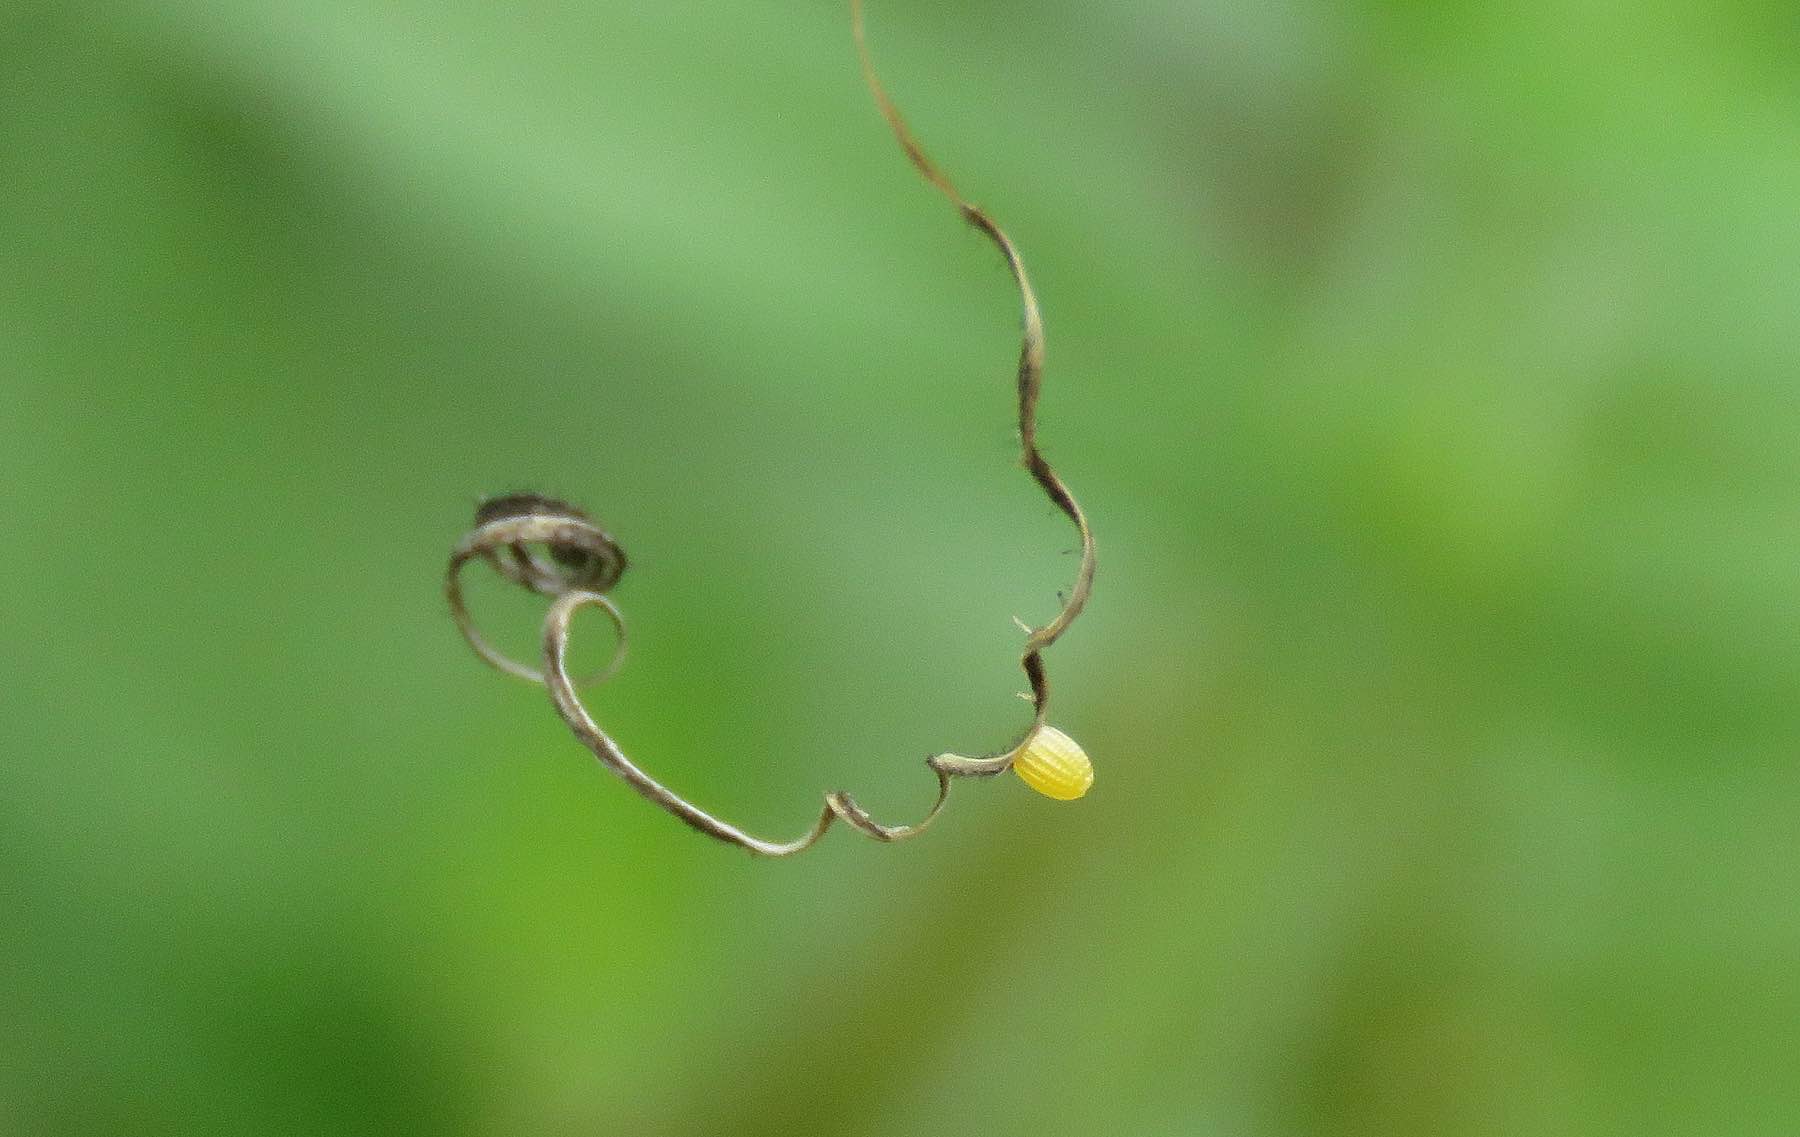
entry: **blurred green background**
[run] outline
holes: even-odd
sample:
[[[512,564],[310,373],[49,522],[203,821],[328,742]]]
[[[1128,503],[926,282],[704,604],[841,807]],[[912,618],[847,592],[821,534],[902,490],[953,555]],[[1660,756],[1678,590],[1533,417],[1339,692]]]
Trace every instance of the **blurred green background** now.
[[[760,834],[795,835],[839,785],[891,821],[924,809],[927,752],[1001,746],[1023,722],[1012,615],[1042,621],[1074,571],[1067,528],[1017,467],[1010,412],[1016,305],[996,255],[908,170],[862,88],[837,2],[10,0],[0,12],[0,521],[12,550],[0,600],[0,1131],[9,1134],[1791,1134],[1800,1130],[1800,124],[1800,20],[1782,4],[878,1],[870,36],[891,87],[934,154],[1018,239],[1050,321],[1044,444],[1096,520],[1102,561],[1090,612],[1050,656],[1056,718],[1096,759],[1095,792],[1067,807],[1006,780],[965,785],[930,836],[884,848],[840,830],[802,859],[762,863],[689,833],[596,768],[533,689],[483,668],[456,637],[439,594],[443,560],[481,494],[533,487],[586,504],[628,548],[632,663],[591,701],[631,754],[675,787]],[[541,607],[478,579],[473,602],[505,644],[529,652]]]

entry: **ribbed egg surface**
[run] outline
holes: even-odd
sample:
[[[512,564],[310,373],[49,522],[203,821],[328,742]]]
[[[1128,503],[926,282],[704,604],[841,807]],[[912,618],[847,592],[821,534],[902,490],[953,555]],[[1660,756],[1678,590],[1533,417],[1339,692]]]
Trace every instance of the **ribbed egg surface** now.
[[[1079,745],[1061,730],[1043,724],[1014,755],[1013,769],[1030,787],[1051,798],[1065,801],[1079,799],[1092,787],[1094,776],[1091,761]]]

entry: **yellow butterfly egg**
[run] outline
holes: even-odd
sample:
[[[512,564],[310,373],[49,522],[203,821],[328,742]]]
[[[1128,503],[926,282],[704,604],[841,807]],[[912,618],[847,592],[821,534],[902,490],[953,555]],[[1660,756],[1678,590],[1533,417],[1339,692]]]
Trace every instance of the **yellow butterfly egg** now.
[[[1065,733],[1048,725],[1041,725],[1013,755],[1013,769],[1025,783],[1042,794],[1057,800],[1075,800],[1085,795],[1093,784],[1094,776],[1091,761],[1079,745]]]

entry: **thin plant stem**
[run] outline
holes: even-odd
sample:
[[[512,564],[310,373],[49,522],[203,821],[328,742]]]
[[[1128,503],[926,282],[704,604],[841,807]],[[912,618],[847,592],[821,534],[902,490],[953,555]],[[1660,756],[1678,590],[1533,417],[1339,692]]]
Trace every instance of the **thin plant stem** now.
[[[747,833],[690,802],[638,767],[594,720],[579,695],[567,661],[573,617],[584,607],[600,608],[611,619],[618,637],[612,661],[588,682],[598,682],[614,674],[625,657],[625,622],[606,593],[619,579],[627,566],[624,551],[580,510],[557,499],[526,493],[491,499],[478,508],[475,527],[453,548],[445,579],[446,597],[459,630],[481,659],[505,673],[545,686],[559,715],[599,762],[643,797],[697,831],[760,856],[785,857],[811,848],[838,819],[876,841],[900,841],[924,831],[945,807],[954,777],[989,777],[1007,770],[1046,724],[1050,689],[1042,654],[1064,634],[1084,609],[1091,593],[1095,567],[1095,540],[1083,510],[1039,448],[1037,414],[1045,355],[1043,322],[1037,298],[1015,244],[989,215],[967,200],[922,148],[880,80],[867,44],[861,0],[851,0],[852,33],[865,81],[880,112],[913,167],[954,205],[962,218],[992,241],[1004,258],[1021,298],[1021,342],[1016,380],[1022,464],[1043,491],[1077,528],[1081,563],[1056,617],[1036,629],[1022,624],[1027,636],[1020,660],[1031,687],[1032,719],[1011,747],[982,757],[943,752],[925,760],[937,781],[936,799],[920,822],[895,826],[879,824],[844,791],[827,792],[819,817],[803,835],[786,842],[770,841]],[[460,583],[463,567],[479,558],[506,579],[551,600],[542,635],[543,670],[509,658],[483,638],[467,608]]]

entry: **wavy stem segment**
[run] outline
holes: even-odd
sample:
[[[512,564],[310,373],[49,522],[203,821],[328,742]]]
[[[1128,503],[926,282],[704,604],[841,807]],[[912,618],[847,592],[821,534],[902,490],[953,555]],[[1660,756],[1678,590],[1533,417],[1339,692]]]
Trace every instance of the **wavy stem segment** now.
[[[1045,725],[1050,690],[1042,655],[1077,619],[1092,592],[1096,544],[1083,510],[1037,446],[1037,412],[1044,359],[1044,330],[1039,305],[1020,256],[1009,237],[983,210],[967,201],[925,153],[879,79],[866,42],[861,0],[851,0],[852,31],[865,80],[879,109],[912,165],[1000,250],[1017,287],[1022,306],[1022,336],[1017,373],[1018,423],[1023,465],[1055,505],[1070,519],[1079,533],[1081,558],[1075,581],[1055,618],[1029,632],[1020,661],[1032,688],[1033,718],[1014,744],[1001,752],[975,758],[947,752],[926,759],[938,782],[937,796],[923,819],[912,825],[888,826],[877,823],[844,791],[826,793],[822,812],[808,831],[790,842],[773,842],[747,833],[681,797],[634,764],[594,720],[581,700],[567,665],[572,619],[584,607],[598,607],[610,617],[620,637],[612,662],[593,682],[609,677],[624,659],[625,627],[621,613],[604,594],[617,581],[627,565],[623,551],[581,511],[561,501],[532,494],[514,494],[482,503],[474,527],[453,549],[445,579],[446,596],[461,633],[483,660],[504,672],[545,686],[560,717],[598,760],[642,796],[701,833],[763,857],[785,857],[811,848],[838,819],[874,840],[889,842],[911,838],[926,829],[945,807],[953,777],[989,777],[1005,771]],[[460,583],[463,566],[481,558],[509,581],[552,599],[542,630],[543,671],[508,658],[482,638],[465,604]]]
[[[934,770],[960,774],[996,774],[1008,768],[1013,754],[1044,724],[1048,702],[1048,681],[1041,653],[1063,635],[1086,606],[1092,590],[1096,559],[1094,535],[1079,503],[1042,453],[1037,441],[1037,408],[1041,392],[1045,352],[1044,328],[1038,300],[1016,246],[996,222],[980,208],[967,200],[924,150],[880,80],[867,43],[861,0],[851,0],[852,30],[865,82],[906,157],[924,178],[955,206],[964,220],[987,236],[1001,253],[1016,284],[1021,299],[1021,345],[1017,371],[1018,423],[1023,465],[1046,494],[1076,527],[1080,541],[1080,561],[1075,582],[1057,615],[1047,624],[1030,630],[1020,662],[1033,690],[1034,719],[1015,746],[999,754],[977,759],[946,755],[930,760]]]

